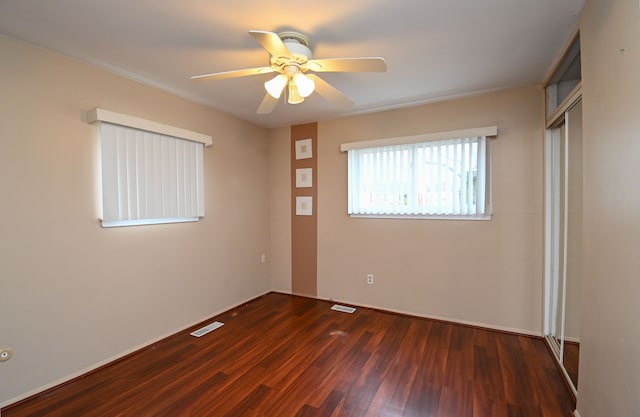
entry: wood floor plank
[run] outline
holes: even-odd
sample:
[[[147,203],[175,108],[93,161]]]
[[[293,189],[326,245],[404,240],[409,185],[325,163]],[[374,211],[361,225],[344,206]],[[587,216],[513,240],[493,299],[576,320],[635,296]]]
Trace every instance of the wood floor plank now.
[[[504,389],[507,403],[514,405],[521,406],[538,403],[538,391],[533,390],[532,383],[532,377],[527,366],[527,359],[524,355],[518,340],[519,336],[513,337],[512,335],[498,334],[496,337]]]
[[[156,343],[125,358],[42,394],[1,410],[3,417],[66,417],[70,416],[97,417],[135,416],[300,417],[569,417],[573,408],[572,401],[542,339],[516,335],[362,308],[351,314],[333,311],[330,302],[276,293],[271,293],[210,319],[224,322],[224,326],[200,338],[189,335],[197,326]]]
[[[571,380],[577,389],[578,380],[579,356],[580,347],[579,343],[573,342],[569,342],[565,340],[564,345],[564,351],[563,364],[568,373]]]

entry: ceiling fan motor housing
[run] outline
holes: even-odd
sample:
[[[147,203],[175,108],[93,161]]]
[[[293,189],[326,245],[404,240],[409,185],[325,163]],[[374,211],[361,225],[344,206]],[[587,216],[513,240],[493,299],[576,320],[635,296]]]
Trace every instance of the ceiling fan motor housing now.
[[[275,68],[282,68],[291,65],[303,65],[313,56],[308,46],[309,44],[309,39],[304,35],[297,32],[283,32],[278,34],[278,35],[292,56],[287,57],[281,57],[271,56],[271,65]]]

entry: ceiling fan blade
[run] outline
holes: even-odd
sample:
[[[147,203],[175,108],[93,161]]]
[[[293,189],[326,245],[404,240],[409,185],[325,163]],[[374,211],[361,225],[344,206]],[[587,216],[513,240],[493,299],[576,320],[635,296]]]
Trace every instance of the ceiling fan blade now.
[[[351,107],[354,103],[338,90],[315,74],[308,74],[307,76],[312,79],[315,83],[315,91],[320,95],[338,107],[345,108]]]
[[[278,102],[278,99],[274,98],[268,93],[267,93],[261,103],[257,110],[258,115],[259,114],[267,114],[272,112]]]
[[[197,81],[213,80],[217,80],[240,77],[263,74],[270,73],[274,71],[271,67],[259,67],[257,68],[253,68],[214,73],[192,76],[191,79]]]
[[[303,66],[315,72],[385,72],[387,69],[386,63],[384,59],[380,57],[362,57],[360,58],[348,58],[326,59],[312,59]]]
[[[275,58],[284,57],[288,58],[291,57],[291,53],[280,38],[277,33],[255,30],[250,30],[249,33],[255,40]]]

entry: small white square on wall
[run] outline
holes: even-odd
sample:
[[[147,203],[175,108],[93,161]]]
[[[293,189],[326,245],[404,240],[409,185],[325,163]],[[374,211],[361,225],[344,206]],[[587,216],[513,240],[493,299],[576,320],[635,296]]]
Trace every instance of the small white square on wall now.
[[[312,206],[313,197],[309,196],[296,196],[296,215],[305,216],[311,216],[313,211]]]
[[[312,187],[312,168],[300,168],[296,170],[296,188],[307,188]]]
[[[312,158],[312,138],[297,140],[295,143],[296,156],[296,160]]]

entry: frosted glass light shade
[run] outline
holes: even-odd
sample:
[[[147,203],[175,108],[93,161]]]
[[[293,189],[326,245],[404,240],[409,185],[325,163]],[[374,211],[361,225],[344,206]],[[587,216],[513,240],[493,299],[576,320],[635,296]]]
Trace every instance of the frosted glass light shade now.
[[[270,80],[264,83],[265,89],[273,98],[277,99],[280,97],[283,90],[288,81],[287,77],[283,74],[278,74],[277,76]]]
[[[301,97],[306,97],[310,95],[314,90],[315,86],[315,82],[302,73],[298,73],[293,77],[293,81],[296,85],[298,92]]]
[[[298,104],[303,102],[304,98],[300,95],[296,86],[295,82],[291,81],[290,83],[289,81],[289,86],[288,103],[291,104]]]

